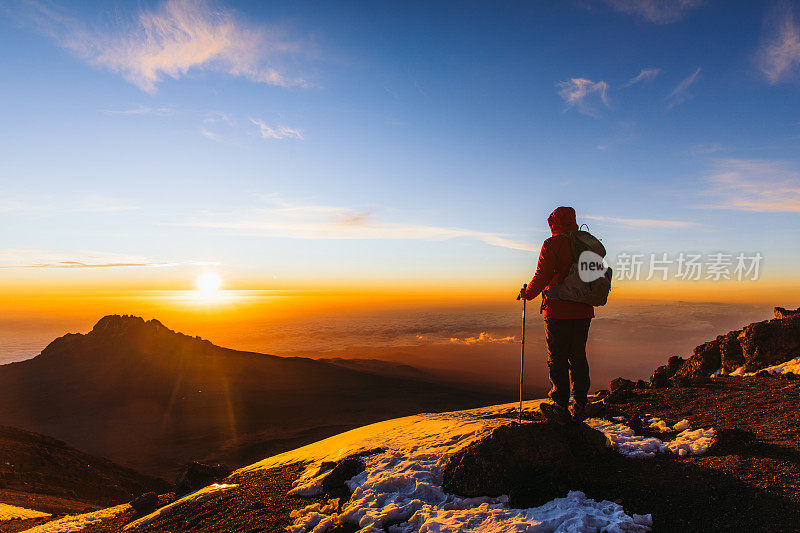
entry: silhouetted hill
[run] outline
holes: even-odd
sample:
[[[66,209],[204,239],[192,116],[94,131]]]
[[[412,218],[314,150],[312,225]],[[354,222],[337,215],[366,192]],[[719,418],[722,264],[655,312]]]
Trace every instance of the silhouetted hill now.
[[[10,427],[0,425],[0,502],[55,514],[83,512],[88,509],[97,509],[126,502],[147,491],[165,492],[171,490],[170,485],[159,479],[143,475],[115,464],[108,460],[73,449],[57,439]]]
[[[36,358],[0,367],[0,422],[61,438],[74,446],[144,472],[171,476],[180,466],[193,459],[217,459],[236,466],[264,456],[290,449],[344,430],[378,420],[424,411],[444,411],[500,401],[497,395],[437,384],[410,377],[407,370],[397,377],[335,363],[298,357],[288,358],[222,348],[200,338],[174,332],[156,320],[145,321],[139,317],[113,315],[102,318],[88,334],[68,334],[52,342]]]

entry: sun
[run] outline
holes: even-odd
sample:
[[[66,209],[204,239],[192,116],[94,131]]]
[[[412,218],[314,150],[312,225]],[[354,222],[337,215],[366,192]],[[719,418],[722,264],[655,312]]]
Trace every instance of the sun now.
[[[205,298],[213,298],[220,295],[222,282],[220,278],[215,272],[205,272],[198,275],[195,281],[195,285],[199,295]]]

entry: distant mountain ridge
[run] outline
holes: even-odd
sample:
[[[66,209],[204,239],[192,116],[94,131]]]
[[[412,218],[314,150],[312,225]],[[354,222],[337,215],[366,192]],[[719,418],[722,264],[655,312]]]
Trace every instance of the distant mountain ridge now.
[[[441,411],[469,407],[503,399],[494,394],[433,383],[407,369],[393,377],[384,365],[376,368],[352,368],[348,365],[300,357],[289,358],[222,348],[206,340],[173,331],[158,321],[127,315],[112,315],[101,318],[88,334],[67,334],[51,342],[36,358],[0,366],[0,423],[54,436],[78,448],[147,473],[170,477],[180,466],[193,459],[220,459],[235,466],[260,457],[289,449],[365,423],[425,411]]]

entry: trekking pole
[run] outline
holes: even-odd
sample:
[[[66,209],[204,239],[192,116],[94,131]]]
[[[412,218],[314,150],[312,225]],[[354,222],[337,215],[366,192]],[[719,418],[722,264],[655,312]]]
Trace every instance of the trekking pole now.
[[[520,373],[519,402],[519,422],[521,425],[522,417],[522,405],[523,391],[524,369],[525,334],[525,325],[526,303],[527,299],[523,298],[521,293],[517,296],[517,300],[523,299],[522,325],[521,348]],[[523,291],[527,290],[527,284],[523,284]]]

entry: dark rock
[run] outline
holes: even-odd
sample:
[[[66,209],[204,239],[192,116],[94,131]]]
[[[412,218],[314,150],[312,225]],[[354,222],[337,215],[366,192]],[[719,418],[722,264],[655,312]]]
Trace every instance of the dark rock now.
[[[620,377],[612,380],[610,384],[610,388],[612,393],[622,389],[632,389],[637,385],[633,381]]]
[[[650,378],[650,387],[655,388],[666,387],[671,385],[670,379],[686,361],[683,358],[678,356],[671,356],[669,359],[667,364],[657,368],[656,370]]]
[[[742,348],[746,369],[751,371],[782,363],[795,357],[800,350],[800,314],[794,314],[782,319],[775,319],[751,324],[743,329],[738,338]]]
[[[788,310],[782,307],[774,307],[774,315],[776,319],[781,319],[788,318],[793,316],[800,315],[800,307],[794,310]]]
[[[595,393],[596,398],[601,399],[609,395],[610,391],[606,389],[601,389]]]
[[[754,374],[758,377],[770,377],[771,375],[770,373],[765,370],[762,370]]]
[[[742,330],[734,330],[725,335],[718,337],[719,341],[720,357],[721,366],[726,373],[730,373],[745,364],[745,360],[741,344],[738,337]]]
[[[130,502],[130,504],[137,516],[143,516],[149,514],[154,511],[159,507],[159,500],[158,495],[154,492],[149,492],[141,495]]]
[[[443,488],[445,492],[466,496],[496,496],[508,494],[512,503],[521,498],[533,505],[544,503],[564,494],[579,485],[580,473],[592,468],[606,454],[613,453],[607,448],[605,435],[584,424],[571,424],[564,426],[542,422],[515,424],[494,429],[490,437],[468,447],[452,457],[443,471]]]
[[[781,375],[783,379],[790,380],[797,380],[800,376],[792,372],[786,372]]]
[[[714,340],[695,347],[693,354],[678,370],[671,378],[673,384],[678,380],[684,378],[705,377],[710,375],[721,367],[721,359],[720,342],[724,336],[720,336]]]
[[[634,389],[637,385],[633,381],[620,377],[611,381],[610,386],[611,392],[603,398],[604,403],[608,404],[615,403],[619,403],[634,397],[635,396]]]
[[[639,379],[636,383],[636,388],[640,389],[644,389],[648,388],[648,382],[644,381],[646,380]]]
[[[749,431],[734,428],[730,429],[723,428],[716,431],[715,439],[710,449],[710,455],[723,455],[738,454],[752,447],[757,441],[755,434]]]
[[[366,466],[364,461],[359,455],[352,455],[338,462],[326,476],[323,480],[322,485],[323,492],[332,497],[344,497],[349,498],[351,493],[345,482],[364,471]]]
[[[207,464],[194,461],[188,464],[186,468],[180,473],[176,481],[176,495],[180,497],[200,489],[225,478],[231,473],[231,470],[221,464]]]
[[[689,377],[685,376],[674,376],[672,379],[673,386],[678,387],[690,387],[693,383],[693,379]]]

